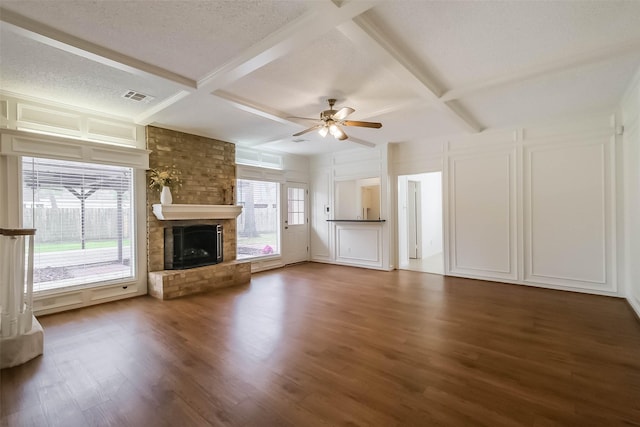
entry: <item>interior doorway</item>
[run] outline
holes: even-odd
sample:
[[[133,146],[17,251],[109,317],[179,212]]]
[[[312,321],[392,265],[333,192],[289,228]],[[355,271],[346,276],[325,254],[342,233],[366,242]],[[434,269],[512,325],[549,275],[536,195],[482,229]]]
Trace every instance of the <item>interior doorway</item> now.
[[[409,259],[422,259],[422,246],[421,193],[421,181],[408,180],[407,185],[407,222],[408,256]]]
[[[442,171],[410,175],[402,175],[398,177],[398,246],[399,268],[403,269],[440,274],[444,274],[443,239],[442,206]]]

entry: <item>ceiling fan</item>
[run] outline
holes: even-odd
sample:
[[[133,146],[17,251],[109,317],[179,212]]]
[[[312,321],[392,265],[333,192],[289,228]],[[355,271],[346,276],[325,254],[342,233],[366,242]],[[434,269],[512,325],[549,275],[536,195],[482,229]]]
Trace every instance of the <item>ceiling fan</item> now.
[[[317,129],[319,134],[323,137],[330,133],[334,137],[339,140],[344,140],[348,138],[347,134],[342,130],[341,126],[352,126],[374,128],[382,128],[382,123],[361,121],[346,120],[346,117],[356,111],[352,108],[344,107],[339,110],[333,109],[337,99],[327,99],[330,109],[320,112],[320,123],[316,125],[295,134],[293,136],[299,136]],[[317,119],[298,117],[290,117],[295,119],[312,120],[317,121]]]

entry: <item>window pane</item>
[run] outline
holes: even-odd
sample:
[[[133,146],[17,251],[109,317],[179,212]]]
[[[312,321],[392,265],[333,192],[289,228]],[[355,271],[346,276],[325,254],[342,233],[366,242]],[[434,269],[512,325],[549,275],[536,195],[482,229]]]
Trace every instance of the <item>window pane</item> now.
[[[288,225],[297,225],[304,224],[304,188],[296,188],[290,187],[288,190],[288,202],[287,206],[288,210]]]
[[[237,221],[237,259],[243,259],[271,255],[280,253],[279,238],[280,221],[279,204],[279,184],[275,182],[243,180],[239,179],[237,183],[237,199],[239,204],[243,206],[243,210]]]
[[[23,226],[36,229],[34,252],[34,291],[38,291],[113,280],[131,279],[134,275],[132,257],[134,248],[132,189],[132,169],[127,168],[45,159],[22,157],[23,213]]]

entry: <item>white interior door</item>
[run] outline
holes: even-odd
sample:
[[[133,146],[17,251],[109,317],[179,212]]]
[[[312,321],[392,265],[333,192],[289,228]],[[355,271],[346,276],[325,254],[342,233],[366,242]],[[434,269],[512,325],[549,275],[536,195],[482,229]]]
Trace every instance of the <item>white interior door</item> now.
[[[309,256],[309,231],[308,198],[308,188],[307,184],[291,183],[286,184],[284,193],[286,198],[283,211],[283,260],[285,264],[289,264],[308,260]]]
[[[421,191],[420,182],[416,181],[408,181],[407,192],[407,199],[408,247],[408,254],[410,259],[417,259],[421,258],[422,241],[421,236],[421,200],[420,193]]]

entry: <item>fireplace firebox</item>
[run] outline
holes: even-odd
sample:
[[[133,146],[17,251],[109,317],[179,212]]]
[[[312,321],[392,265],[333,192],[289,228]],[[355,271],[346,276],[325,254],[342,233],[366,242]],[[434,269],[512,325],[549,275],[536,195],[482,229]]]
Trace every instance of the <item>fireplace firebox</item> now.
[[[221,224],[216,225],[204,225],[176,226],[164,229],[164,258],[165,270],[170,270],[185,269],[220,263],[223,259],[223,229]]]

